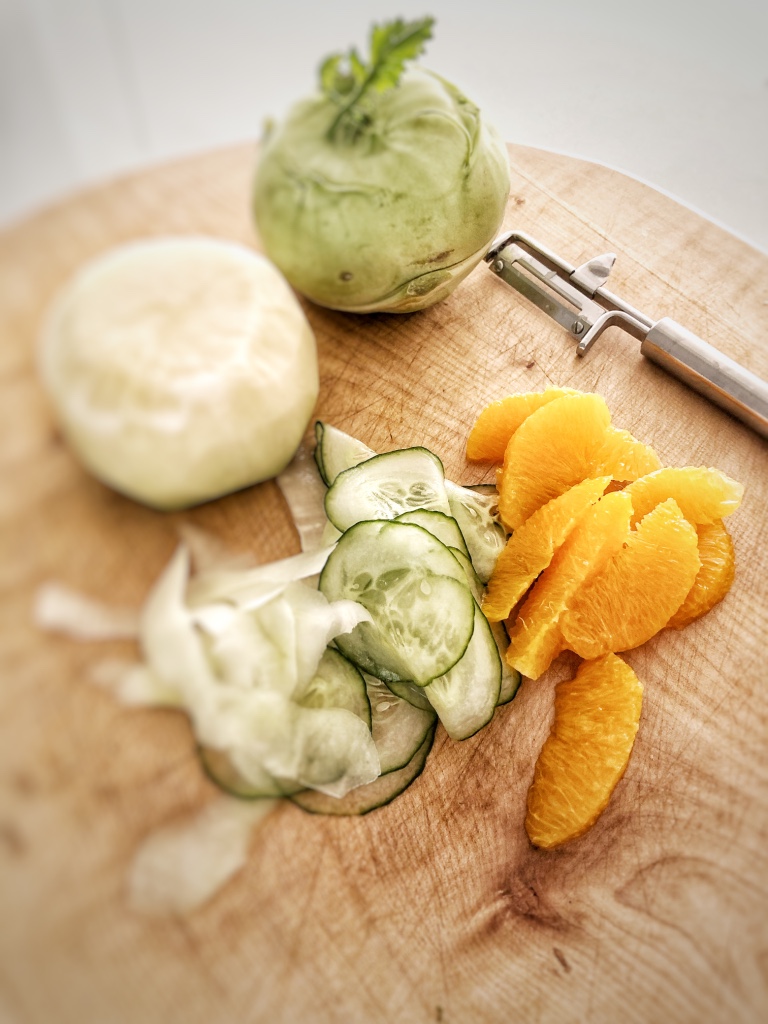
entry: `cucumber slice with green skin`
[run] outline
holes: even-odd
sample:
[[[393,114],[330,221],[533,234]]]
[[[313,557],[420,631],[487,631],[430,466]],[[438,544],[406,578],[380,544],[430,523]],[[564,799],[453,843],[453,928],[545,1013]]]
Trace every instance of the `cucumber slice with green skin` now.
[[[519,689],[521,681],[521,675],[517,670],[510,668],[502,661],[502,682],[499,697],[497,701],[497,707],[502,706],[512,701],[516,695]]]
[[[427,710],[435,712],[426,696],[424,687],[420,687],[409,681],[405,680],[390,680],[385,683],[388,689],[396,696],[410,703],[412,706],[421,710]]]
[[[493,494],[485,494],[445,481],[445,489],[449,500],[450,512],[456,520],[464,537],[474,567],[481,581],[487,583],[497,560],[506,543],[507,534],[493,514],[499,499],[494,489]]]
[[[424,528],[449,548],[461,551],[469,558],[469,552],[460,529],[455,519],[438,511],[419,508],[410,512],[406,512],[396,517],[397,521],[414,524]]]
[[[473,735],[492,719],[500,692],[502,669],[501,658],[489,624],[479,606],[475,603],[475,624],[472,639],[463,658],[445,675],[425,687],[425,692],[450,737],[455,740],[463,740]]]
[[[325,425],[320,421],[316,421],[314,428],[315,439],[316,441],[314,455],[315,462],[322,479],[327,487],[328,481],[323,464],[322,449],[322,440],[325,429]]]
[[[373,782],[353,790],[340,800],[312,790],[306,790],[291,796],[291,801],[309,813],[342,816],[359,816],[384,806],[401,794],[422,772],[434,739],[435,727],[434,722],[430,727],[418,750],[404,767],[381,776]]]
[[[346,531],[329,557],[320,577],[320,589],[331,602],[342,598],[358,601],[370,614],[373,622],[362,622],[350,632],[338,636],[334,642],[341,652],[359,667],[383,680],[408,679],[422,686],[443,675],[461,658],[470,641],[474,627],[474,601],[468,587],[462,567],[447,547],[421,527],[409,524],[377,520],[358,523]]]
[[[464,569],[467,582],[471,592],[478,604],[481,604],[485,593],[485,588],[476,572],[469,556],[462,551],[454,548],[449,548]]]
[[[321,475],[326,485],[330,486],[341,472],[373,457],[377,454],[361,441],[328,424],[318,421],[315,425],[315,434],[316,440],[315,459]]]
[[[336,639],[339,648],[360,667],[384,680],[409,678],[420,687],[443,675],[459,660],[470,641],[473,628],[471,609],[472,596],[465,583],[450,576],[433,574],[418,565],[393,571],[390,579],[385,572],[373,580],[368,590],[360,594],[358,600],[371,614],[373,623],[360,623],[352,632]]]
[[[328,647],[323,654],[314,677],[302,688],[292,694],[292,699],[299,705],[309,708],[332,707],[345,708],[355,714],[365,722],[370,730],[372,724],[371,707],[367,692],[366,683],[358,669],[337,650]]]
[[[436,715],[427,700],[427,709],[419,709],[393,693],[384,682],[366,673],[365,680],[372,713],[372,736],[380,757],[381,775],[396,771],[407,765],[422,744],[427,733],[434,726]]]
[[[416,447],[378,455],[340,473],[325,495],[325,508],[328,519],[341,531],[345,531],[356,523],[367,520],[391,520],[403,513],[417,509],[438,510],[450,516],[450,508],[445,489],[442,462],[426,448]]]
[[[505,655],[509,645],[509,640],[503,622],[489,623],[489,624],[498,648],[502,667],[502,676],[500,694],[496,706],[501,706],[509,702],[515,697],[521,682],[521,674],[507,663]]]
[[[342,797],[355,788],[375,780],[380,773],[379,757],[367,724],[345,708],[305,708],[294,704],[295,720],[286,743],[264,755],[264,768],[278,778],[288,777],[334,797]]]
[[[226,751],[207,748],[200,746],[198,751],[203,770],[211,781],[228,794],[243,799],[254,799],[287,797],[303,790],[301,785],[290,780],[275,780],[267,772],[263,772],[263,778],[257,782],[246,781],[233,765]]]

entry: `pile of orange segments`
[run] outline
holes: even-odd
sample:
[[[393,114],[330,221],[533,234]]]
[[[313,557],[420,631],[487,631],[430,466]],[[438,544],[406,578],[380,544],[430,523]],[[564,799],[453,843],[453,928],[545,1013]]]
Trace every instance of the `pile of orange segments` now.
[[[498,462],[499,514],[511,535],[490,579],[483,610],[490,622],[506,621],[510,641],[508,663],[530,678],[539,678],[562,651],[569,650],[586,659],[574,679],[557,687],[554,727],[540,754],[528,800],[527,830],[534,844],[550,848],[584,833],[601,813],[628,763],[640,715],[642,685],[616,653],[635,648],[666,627],[681,628],[712,609],[726,594],[734,578],[734,550],[722,520],[739,507],[744,487],[714,468],[663,468],[654,450],[613,425],[605,402],[599,395],[552,387],[541,393],[514,394],[483,409],[472,430],[466,447],[469,460]]]

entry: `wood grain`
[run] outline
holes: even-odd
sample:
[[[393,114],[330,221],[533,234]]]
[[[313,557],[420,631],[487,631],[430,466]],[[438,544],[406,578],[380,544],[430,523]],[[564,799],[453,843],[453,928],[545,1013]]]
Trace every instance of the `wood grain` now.
[[[481,268],[438,307],[410,316],[353,317],[305,306],[318,338],[322,379],[317,413],[381,450],[420,442],[440,453],[451,478],[475,482],[483,476],[462,457],[468,425],[487,400],[552,383],[602,392],[618,424],[655,446],[665,464],[714,464],[746,485],[745,503],[730,522],[737,554],[736,585],[720,607],[681,633],[667,631],[627,657],[646,686],[641,727],[629,768],[604,816],[585,838],[550,854],[532,849],[523,830],[525,796],[551,716],[553,684],[575,668],[566,656],[538,684],[529,683],[480,735],[457,745],[440,732],[424,773],[401,799],[361,820],[320,820],[286,804],[256,833],[246,869],[206,906],[188,917],[151,920],[130,911],[125,901],[125,873],[142,838],[159,825],[193,812],[213,795],[196,764],[191,734],[178,714],[123,710],[86,680],[89,669],[106,655],[131,655],[130,644],[82,645],[36,633],[30,605],[38,583],[53,577],[115,602],[138,603],[172,551],[179,521],[197,523],[266,561],[299,549],[286,509],[274,484],[265,484],[180,515],[154,513],[108,491],[81,470],[58,436],[34,373],[34,343],[43,311],[55,290],[83,261],[126,239],[172,233],[205,233],[255,244],[247,212],[253,150],[237,148],[146,171],[65,201],[0,236],[0,906],[0,1020],[47,1022],[369,1022],[757,1022],[768,1012],[768,712],[764,651],[768,633],[768,463],[765,442],[639,357],[637,343],[614,328],[580,361],[565,333]],[[619,253],[612,289],[651,315],[673,317],[768,378],[768,258],[671,200],[604,167],[511,146],[512,188],[505,225],[531,232],[574,264],[607,249]]]

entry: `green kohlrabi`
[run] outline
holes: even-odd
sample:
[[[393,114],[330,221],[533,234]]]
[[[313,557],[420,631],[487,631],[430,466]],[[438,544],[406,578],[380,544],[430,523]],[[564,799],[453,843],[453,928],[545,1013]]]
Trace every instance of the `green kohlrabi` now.
[[[398,21],[372,28],[370,61],[366,64],[355,51],[327,58],[320,70],[320,94],[297,104],[264,141],[256,176],[254,206],[256,222],[266,252],[297,290],[320,305],[353,312],[411,312],[443,299],[482,258],[501,223],[510,186],[506,148],[494,130],[482,120],[479,109],[442,77],[419,68],[403,70],[405,61],[419,55],[431,31],[432,19],[416,22]]]

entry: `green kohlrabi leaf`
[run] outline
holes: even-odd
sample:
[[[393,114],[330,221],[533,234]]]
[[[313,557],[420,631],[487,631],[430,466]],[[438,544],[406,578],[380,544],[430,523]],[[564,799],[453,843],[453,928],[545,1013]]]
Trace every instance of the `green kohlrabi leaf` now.
[[[371,84],[378,92],[397,84],[405,63],[420,56],[426,43],[431,37],[434,18],[427,17],[414,22],[405,22],[399,19],[387,25],[373,27],[371,37]]]
[[[397,85],[406,62],[420,56],[427,41],[431,38],[434,18],[426,17],[409,23],[399,18],[383,25],[374,25],[371,32],[369,63],[365,63],[353,47],[346,55],[334,54],[324,61],[320,69],[320,85],[322,92],[339,105],[340,109],[329,130],[329,137],[333,139],[340,127],[354,136],[368,123],[369,117],[365,107],[366,93],[381,92]]]

